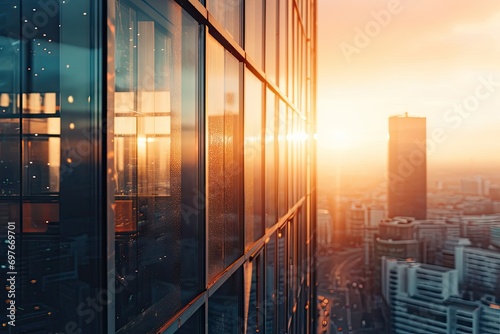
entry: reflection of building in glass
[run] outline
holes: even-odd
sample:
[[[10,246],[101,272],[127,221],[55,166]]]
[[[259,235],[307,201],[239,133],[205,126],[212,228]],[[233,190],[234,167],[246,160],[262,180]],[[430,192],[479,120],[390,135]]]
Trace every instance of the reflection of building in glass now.
[[[394,116],[389,119],[389,159],[388,170],[389,174],[388,187],[388,217],[405,216],[415,217],[417,219],[426,219],[426,213],[427,166],[426,159],[426,118],[410,117],[406,116]]]
[[[221,333],[290,332],[311,333],[314,329],[314,264],[316,220],[315,187],[315,133],[316,2],[217,0],[206,1],[114,0],[48,1],[28,0],[3,2],[0,37],[0,239],[5,241],[9,221],[16,226],[17,331],[35,333]],[[1,252],[0,262],[6,263],[6,252]],[[0,277],[5,280],[3,267]]]

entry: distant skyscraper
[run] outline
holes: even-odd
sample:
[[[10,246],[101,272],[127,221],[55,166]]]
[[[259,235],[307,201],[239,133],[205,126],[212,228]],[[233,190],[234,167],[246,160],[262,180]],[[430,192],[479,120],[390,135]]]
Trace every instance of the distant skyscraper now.
[[[417,219],[426,219],[426,184],[427,180],[426,175],[426,119],[418,117],[410,117],[406,114],[405,116],[395,116],[389,118],[389,131],[390,135],[389,146],[389,162],[388,169],[389,173],[388,192],[388,217],[405,216],[411,216]]]

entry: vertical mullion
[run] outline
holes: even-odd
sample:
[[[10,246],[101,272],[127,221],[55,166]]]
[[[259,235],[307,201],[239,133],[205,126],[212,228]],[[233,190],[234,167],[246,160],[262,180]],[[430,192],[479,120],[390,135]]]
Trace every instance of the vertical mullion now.
[[[106,182],[106,185],[101,183],[106,192],[103,196],[105,200],[103,218],[105,222],[103,241],[105,243],[104,250],[107,259],[106,268],[106,286],[109,291],[114,291],[116,271],[115,252],[115,228],[114,223],[115,219],[112,205],[114,202],[114,191],[113,186],[118,180],[112,181],[115,174],[114,154],[108,154],[109,149],[114,151],[114,104],[115,82],[115,49],[116,37],[115,33],[116,29],[116,0],[108,0],[101,5],[102,15],[98,16],[97,21],[102,20],[101,29],[106,32],[106,38],[101,40],[103,53],[101,54],[102,70],[101,78],[104,84],[100,85],[103,96],[101,105],[102,111],[101,137],[103,142],[103,150],[100,155],[102,160],[101,176],[101,180]],[[115,325],[116,307],[116,293],[110,293],[111,300],[107,308],[107,314],[104,318],[107,323],[103,326],[109,334],[116,331]]]

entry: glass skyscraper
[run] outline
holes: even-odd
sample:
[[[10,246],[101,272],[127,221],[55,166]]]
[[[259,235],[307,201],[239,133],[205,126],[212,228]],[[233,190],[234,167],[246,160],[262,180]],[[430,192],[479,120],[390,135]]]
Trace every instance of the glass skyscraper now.
[[[315,142],[316,0],[5,0],[0,5],[0,276],[5,285],[0,333],[315,333]]]

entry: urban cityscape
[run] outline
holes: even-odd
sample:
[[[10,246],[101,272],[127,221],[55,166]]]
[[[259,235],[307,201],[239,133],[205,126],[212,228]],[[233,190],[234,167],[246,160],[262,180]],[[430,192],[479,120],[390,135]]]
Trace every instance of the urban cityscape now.
[[[500,6],[490,1],[478,1],[473,4],[465,1],[374,1],[362,2],[329,2],[319,11],[318,106],[318,143],[317,251],[318,275],[317,287],[318,333],[369,334],[413,334],[500,333],[500,131],[500,63],[500,38],[489,33],[500,26]],[[340,19],[327,22],[332,12],[342,12]]]
[[[358,1],[326,0],[5,0],[0,2],[0,277],[3,285],[0,334],[500,334],[500,2],[496,0],[380,0]]]
[[[337,332],[370,333],[498,333],[500,328],[500,196],[499,177],[447,175],[445,179],[438,179],[432,188],[427,190],[426,153],[415,144],[426,137],[426,119],[405,114],[389,118],[389,152],[388,175],[400,175],[398,182],[388,183],[387,191],[378,186],[345,186],[340,196],[323,195],[318,198],[318,242],[320,283],[317,288],[323,315],[330,314],[328,323],[336,328]],[[413,161],[406,174],[400,173],[406,161]],[[335,193],[342,186],[336,184]]]

